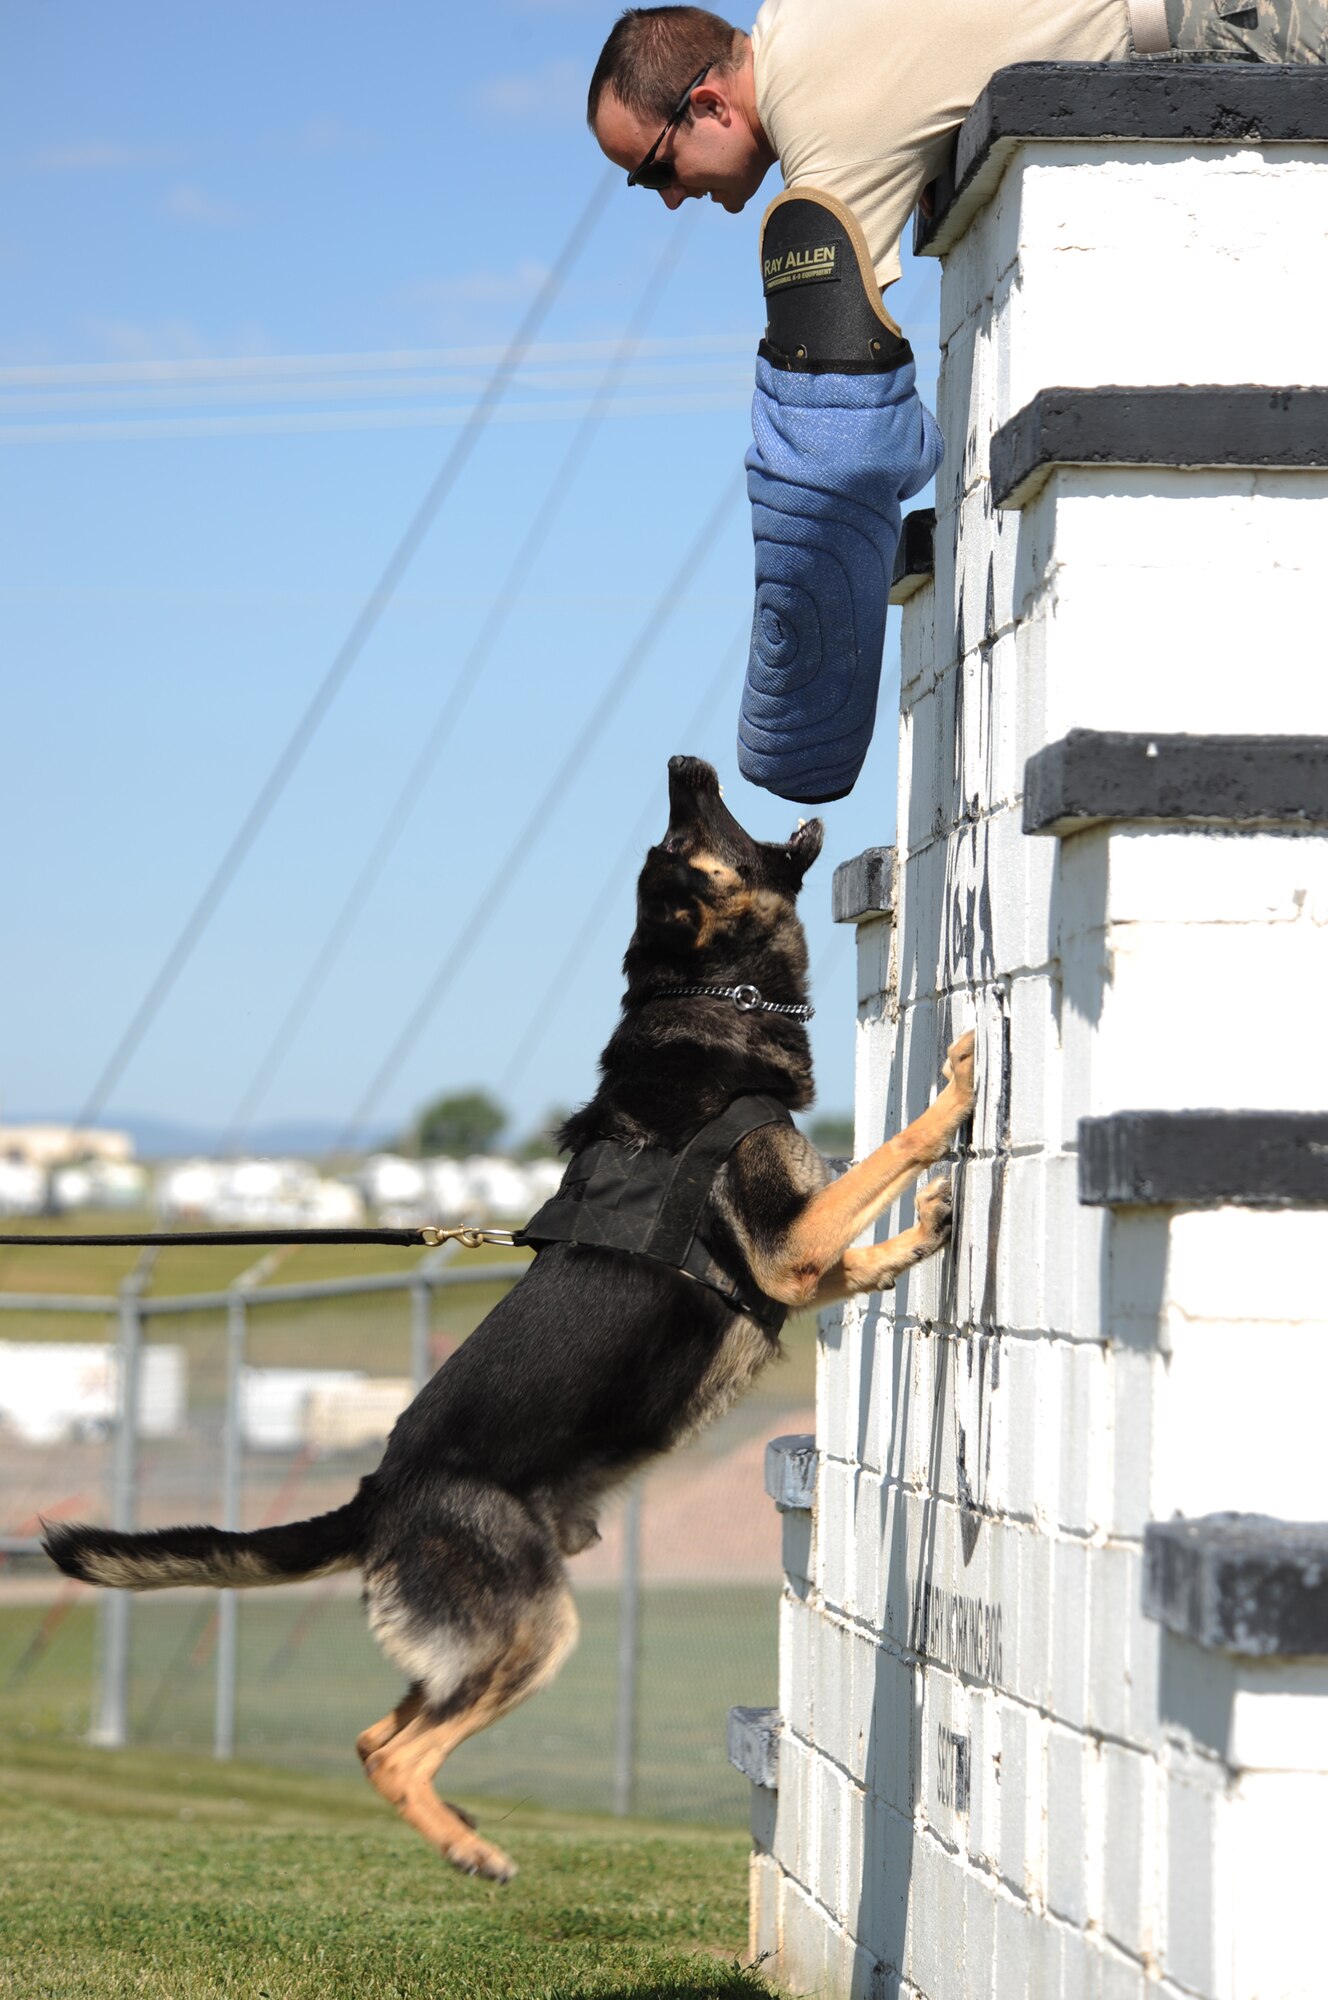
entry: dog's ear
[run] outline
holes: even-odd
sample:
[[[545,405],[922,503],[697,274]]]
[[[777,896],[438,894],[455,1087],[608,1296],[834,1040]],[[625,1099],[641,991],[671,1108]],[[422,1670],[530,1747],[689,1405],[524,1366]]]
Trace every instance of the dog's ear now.
[[[818,817],[799,824],[787,842],[787,853],[795,868],[799,882],[821,851],[825,831],[824,824]]]

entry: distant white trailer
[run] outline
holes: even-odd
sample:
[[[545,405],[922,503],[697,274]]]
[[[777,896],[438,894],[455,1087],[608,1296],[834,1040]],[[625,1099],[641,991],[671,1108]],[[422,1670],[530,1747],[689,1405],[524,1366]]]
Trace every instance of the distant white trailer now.
[[[172,1165],[157,1175],[154,1192],[156,1205],[163,1225],[169,1227],[184,1221],[204,1221],[210,1216],[220,1194],[224,1170],[220,1164],[200,1157]]]
[[[362,1371],[271,1367],[246,1367],[241,1370],[239,1389],[241,1433],[247,1447],[258,1450],[298,1450],[310,1443],[308,1424],[311,1399],[334,1392],[344,1397],[365,1386],[368,1379]]]
[[[45,1168],[37,1163],[23,1159],[0,1156],[0,1214],[23,1215],[40,1213],[45,1206],[47,1193],[47,1174]]]
[[[301,1223],[307,1227],[356,1227],[365,1221],[364,1203],[358,1191],[346,1181],[319,1178],[307,1194],[301,1208]]]
[[[527,1216],[530,1192],[530,1178],[527,1169],[520,1163],[494,1156],[471,1156],[462,1163],[472,1200],[487,1214],[510,1218]]]
[[[0,1342],[0,1430],[29,1444],[47,1444],[103,1435],[114,1425],[117,1408],[117,1355],[112,1344]],[[184,1427],[186,1408],[186,1366],[182,1347],[153,1343],[142,1349],[138,1430],[142,1438],[159,1439],[178,1435]]]
[[[354,1179],[366,1199],[373,1208],[419,1204],[428,1193],[428,1182],[424,1168],[420,1163],[392,1154],[379,1154],[370,1157],[358,1170]]]
[[[95,1159],[53,1168],[49,1177],[53,1206],[61,1212],[82,1209],[134,1208],[146,1200],[149,1184],[147,1170],[136,1162]]]
[[[558,1187],[564,1169],[559,1161],[518,1162],[500,1156],[472,1155],[461,1161],[445,1154],[418,1161],[384,1153],[370,1158],[356,1172],[352,1181],[383,1222],[404,1225],[423,1222],[449,1224],[466,1221],[481,1222],[495,1218],[524,1220]]]
[[[470,1220],[472,1208],[472,1196],[470,1180],[463,1165],[451,1157],[441,1156],[427,1161],[427,1192],[422,1205],[431,1221],[446,1225]]]
[[[223,1228],[287,1227],[292,1228],[357,1226],[364,1218],[364,1203],[355,1188],[343,1181],[324,1179],[309,1162],[287,1159],[244,1158],[231,1161],[191,1160],[165,1170],[158,1176],[155,1192],[157,1209],[164,1223],[195,1222]]]
[[[415,1392],[409,1378],[366,1378],[353,1383],[312,1389],[307,1395],[304,1413],[304,1443],[318,1453],[350,1451],[382,1444]]]

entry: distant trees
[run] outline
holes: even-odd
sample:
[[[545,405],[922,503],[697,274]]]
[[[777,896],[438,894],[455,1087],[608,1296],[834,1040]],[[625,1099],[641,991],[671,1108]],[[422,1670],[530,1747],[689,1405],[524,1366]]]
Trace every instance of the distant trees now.
[[[548,1111],[538,1125],[522,1142],[516,1149],[516,1156],[526,1162],[559,1157],[554,1136],[570,1115],[565,1106]]]
[[[440,1096],[425,1107],[417,1117],[414,1133],[415,1148],[421,1156],[446,1155],[461,1157],[491,1152],[509,1120],[507,1109],[482,1088]]]
[[[564,1107],[550,1110],[521,1142],[501,1149],[497,1143],[511,1121],[507,1108],[481,1087],[445,1094],[433,1100],[417,1115],[406,1143],[420,1157],[443,1155],[460,1158],[503,1150],[524,1161],[557,1157],[553,1136],[569,1115]]]
[[[854,1123],[852,1114],[847,1112],[826,1112],[815,1117],[807,1124],[808,1137],[829,1158],[851,1159],[854,1151]]]

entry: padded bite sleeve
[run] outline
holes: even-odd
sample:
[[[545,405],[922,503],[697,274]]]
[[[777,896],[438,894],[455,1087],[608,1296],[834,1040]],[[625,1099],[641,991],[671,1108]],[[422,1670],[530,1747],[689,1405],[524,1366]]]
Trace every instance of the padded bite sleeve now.
[[[772,205],[763,225],[762,250],[769,318],[758,361],[751,448],[746,461],[755,548],[755,602],[749,660],[739,726],[739,766],[747,779],[797,803],[822,803],[848,794],[861,770],[874,727],[889,586],[904,502],[927,484],[942,460],[939,428],[917,397],[911,352],[880,305],[865,244],[851,213],[830,196],[784,196]]]

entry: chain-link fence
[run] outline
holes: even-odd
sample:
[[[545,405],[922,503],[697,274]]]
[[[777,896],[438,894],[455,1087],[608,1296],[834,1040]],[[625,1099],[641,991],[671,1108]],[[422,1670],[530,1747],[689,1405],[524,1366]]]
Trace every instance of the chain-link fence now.
[[[203,1520],[243,1529],[316,1514],[341,1503],[376,1462],[396,1411],[500,1297],[521,1263],[458,1260],[451,1245],[404,1270],[281,1282],[270,1257],[218,1289],[169,1289],[161,1273],[185,1254],[143,1261],[113,1294],[0,1293],[0,1728],[88,1735],[94,1742],[179,1747],[311,1769],[354,1770],[353,1736],[400,1697],[399,1675],[376,1651],[363,1622],[354,1575],[250,1592],[95,1593],[59,1578],[34,1552],[39,1516],[96,1519],[129,1529]],[[603,1541],[570,1565],[583,1625],[580,1646],[551,1687],[455,1755],[451,1784],[464,1791],[565,1806],[737,1823],[746,1813],[746,1787],[724,1758],[727,1707],[775,1702],[779,1528],[762,1486],[763,1441],[779,1430],[810,1427],[814,1341],[810,1327],[793,1329],[790,1366],[771,1369],[747,1402],[623,1494],[602,1520]]]

